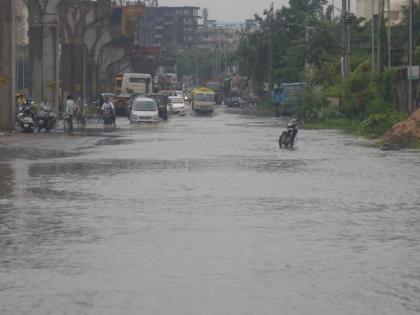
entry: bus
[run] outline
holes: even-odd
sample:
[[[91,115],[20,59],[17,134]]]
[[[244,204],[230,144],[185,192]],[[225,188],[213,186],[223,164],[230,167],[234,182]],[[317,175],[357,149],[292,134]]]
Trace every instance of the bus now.
[[[208,113],[213,113],[215,105],[215,93],[211,90],[205,87],[201,87],[194,89],[192,92],[192,109],[197,112]]]
[[[277,87],[273,89],[272,96],[272,102],[276,109],[276,115],[293,115],[297,110],[301,104],[305,91],[310,87],[310,83],[300,82],[295,83],[284,83]]]

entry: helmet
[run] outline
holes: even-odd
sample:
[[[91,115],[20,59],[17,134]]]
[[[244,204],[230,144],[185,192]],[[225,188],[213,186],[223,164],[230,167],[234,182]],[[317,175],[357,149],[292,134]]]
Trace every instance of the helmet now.
[[[287,127],[293,128],[297,126],[297,121],[298,120],[294,119],[292,120],[287,123]]]

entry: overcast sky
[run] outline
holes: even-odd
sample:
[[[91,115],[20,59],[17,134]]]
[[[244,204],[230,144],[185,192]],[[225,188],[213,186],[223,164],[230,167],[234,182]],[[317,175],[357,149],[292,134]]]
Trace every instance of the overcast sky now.
[[[159,0],[159,6],[196,6],[202,8],[207,7],[209,10],[209,19],[215,19],[224,22],[242,22],[248,18],[253,18],[255,13],[259,13],[261,15],[264,9],[269,7],[270,3],[273,2],[276,9],[288,4],[288,0],[214,0]],[[334,0],[336,6],[341,8],[341,0]],[[329,4],[333,2],[333,0],[329,0]]]

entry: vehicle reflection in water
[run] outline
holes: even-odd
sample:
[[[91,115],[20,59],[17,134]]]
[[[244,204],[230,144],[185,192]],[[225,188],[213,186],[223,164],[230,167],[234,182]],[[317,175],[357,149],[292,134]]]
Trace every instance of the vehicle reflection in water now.
[[[331,131],[300,131],[295,151],[279,150],[277,140],[285,121],[269,118],[248,117],[219,111],[213,117],[179,116],[155,128],[124,129],[121,125],[110,140],[101,140],[99,146],[87,149],[79,156],[28,161],[13,166],[14,172],[0,167],[0,172],[11,178],[5,191],[8,212],[0,211],[0,314],[116,314],[418,314],[420,310],[420,211],[420,182],[418,175],[420,156],[415,152],[381,152],[374,148],[360,146],[356,138]]]
[[[14,170],[9,164],[0,164],[0,200],[7,199],[5,198],[10,198],[14,190],[15,179],[15,175]]]

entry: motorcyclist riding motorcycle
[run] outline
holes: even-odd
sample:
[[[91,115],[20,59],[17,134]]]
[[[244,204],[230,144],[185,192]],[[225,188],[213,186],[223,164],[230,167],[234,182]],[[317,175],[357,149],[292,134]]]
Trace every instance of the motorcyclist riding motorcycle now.
[[[298,130],[297,121],[298,120],[294,119],[287,123],[287,130],[283,131],[279,138],[279,147],[282,148],[289,148],[291,149],[295,143]]]
[[[109,99],[107,96],[105,99],[105,101],[102,106],[102,114],[104,122],[105,125],[112,124],[113,124],[115,128],[116,121],[115,108],[113,104]]]

